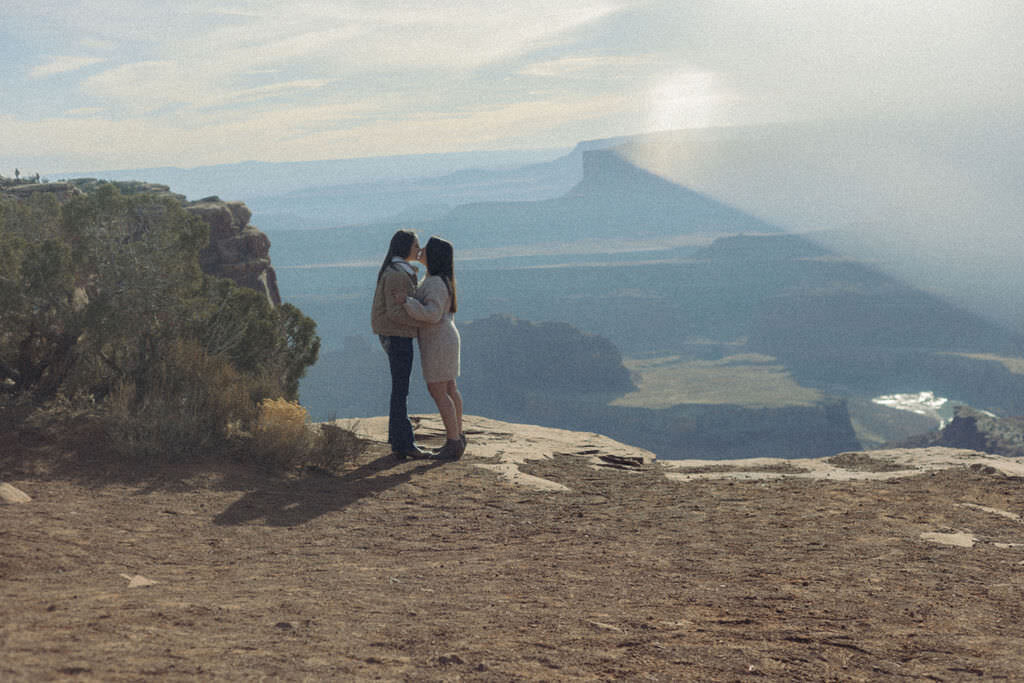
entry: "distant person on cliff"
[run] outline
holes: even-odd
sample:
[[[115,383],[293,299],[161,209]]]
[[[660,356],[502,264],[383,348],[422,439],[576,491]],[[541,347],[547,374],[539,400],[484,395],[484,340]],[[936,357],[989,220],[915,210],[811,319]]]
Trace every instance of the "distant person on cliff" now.
[[[463,429],[462,398],[455,381],[460,372],[460,334],[454,323],[454,315],[457,309],[457,298],[453,259],[453,245],[449,242],[435,236],[429,239],[425,248],[420,253],[421,262],[425,265],[428,275],[418,287],[414,296],[408,296],[402,300],[405,312],[420,324],[418,336],[423,376],[429,391],[437,406],[446,430],[447,441],[435,457],[439,459],[459,459],[466,448],[466,439]]]
[[[378,335],[389,360],[391,379],[388,438],[394,456],[398,459],[429,457],[432,453],[420,448],[415,442],[412,426],[408,416],[408,395],[414,356],[413,341],[422,323],[410,316],[403,305],[404,300],[415,293],[418,283],[418,268],[409,261],[419,258],[420,247],[416,233],[410,230],[399,230],[393,235],[387,254],[379,271],[372,307],[372,331]]]

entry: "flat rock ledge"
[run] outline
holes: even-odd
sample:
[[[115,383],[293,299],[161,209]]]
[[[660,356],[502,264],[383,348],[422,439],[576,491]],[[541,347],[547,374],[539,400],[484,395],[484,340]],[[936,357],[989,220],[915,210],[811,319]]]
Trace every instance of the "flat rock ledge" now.
[[[755,458],[736,460],[656,460],[654,453],[596,434],[506,422],[475,416],[465,416],[464,421],[469,444],[462,462],[491,471],[514,485],[551,492],[569,491],[565,484],[526,473],[520,468],[524,463],[564,456],[583,458],[594,468],[615,468],[626,472],[655,468],[670,480],[683,483],[705,480],[736,480],[761,481],[791,478],[842,481],[883,481],[937,471],[962,468],[1014,477],[1024,477],[1024,459],[948,447],[911,448],[841,453],[824,458],[791,460],[772,458]],[[387,417],[339,419],[331,423],[364,439],[380,442],[387,442]],[[412,416],[417,439],[433,443],[444,441],[444,427],[437,415]]]
[[[763,480],[789,478],[823,479],[843,481],[864,480],[887,480],[949,469],[964,468],[1014,477],[1024,477],[1024,458],[1014,458],[970,450],[945,447],[925,447],[842,453],[824,458],[790,460],[770,458],[756,458],[724,461],[694,460],[660,461],[668,478],[682,482],[718,479],[747,480]]]
[[[512,423],[466,415],[465,428],[470,444],[462,461],[494,472],[512,484],[557,493],[568,489],[564,484],[523,472],[520,466],[529,461],[550,460],[561,455],[586,459],[592,467],[621,469],[627,472],[655,467],[670,480],[682,482],[722,479],[757,481],[791,478],[842,481],[880,481],[944,470],[961,468],[1014,477],[1024,477],[1024,458],[1013,458],[943,446],[842,453],[824,458],[789,460],[774,458],[754,458],[739,460],[657,460],[652,453],[598,434]],[[366,439],[387,442],[387,417],[338,419],[331,424]],[[436,443],[444,439],[444,426],[435,414],[412,417],[418,439]]]
[[[624,470],[635,470],[649,466],[657,459],[654,454],[643,449],[621,443],[603,435],[530,425],[505,422],[477,416],[464,416],[464,428],[469,442],[463,461],[494,472],[516,486],[554,492],[570,490],[562,484],[523,472],[519,467],[528,461],[549,460],[562,455],[582,458],[595,468],[614,468]],[[359,438],[382,442],[387,442],[387,417],[382,417],[340,419],[330,423],[352,432]],[[437,415],[412,416],[417,440],[441,443],[446,435],[443,424]]]

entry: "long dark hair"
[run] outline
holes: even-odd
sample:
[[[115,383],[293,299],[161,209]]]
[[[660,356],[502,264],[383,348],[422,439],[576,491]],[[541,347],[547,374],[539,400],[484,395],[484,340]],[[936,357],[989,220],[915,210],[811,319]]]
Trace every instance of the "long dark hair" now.
[[[387,254],[381,267],[379,270],[377,280],[379,281],[385,271],[392,263],[393,258],[396,256],[404,260],[408,257],[413,245],[417,239],[417,235],[414,231],[406,229],[400,229],[394,233]]]
[[[453,255],[453,246],[450,242],[433,235],[428,241],[425,248],[428,274],[440,276],[445,281],[451,297],[450,311],[454,313],[457,309],[456,281],[454,276]]]

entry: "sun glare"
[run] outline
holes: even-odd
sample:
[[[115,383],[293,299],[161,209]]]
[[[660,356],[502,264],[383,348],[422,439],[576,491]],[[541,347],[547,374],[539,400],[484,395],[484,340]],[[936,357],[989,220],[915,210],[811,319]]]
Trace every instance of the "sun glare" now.
[[[704,72],[682,71],[663,78],[654,85],[648,93],[647,113],[647,130],[651,132],[656,131],[711,127],[723,123],[718,120],[722,101],[722,96],[714,73]]]

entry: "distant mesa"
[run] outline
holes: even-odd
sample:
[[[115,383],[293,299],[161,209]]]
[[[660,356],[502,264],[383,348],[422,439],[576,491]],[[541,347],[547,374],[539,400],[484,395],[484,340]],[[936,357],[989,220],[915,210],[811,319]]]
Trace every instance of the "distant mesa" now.
[[[657,235],[699,234],[778,233],[779,228],[754,216],[636,166],[615,149],[603,149],[582,152],[583,178],[563,199],[569,203],[583,202],[588,214],[594,214],[598,221],[603,214],[605,222],[620,229],[627,228],[640,234]]]
[[[631,373],[625,366],[620,352],[606,337],[582,332],[567,323],[549,322],[536,323],[501,314],[483,319],[459,323],[462,340],[462,373],[459,383],[465,394],[472,397],[473,411],[506,419],[527,418],[538,405],[550,416],[566,404],[567,396],[601,395],[606,403],[609,396],[619,396],[634,389]],[[387,406],[389,385],[386,357],[375,340],[371,343],[364,336],[350,335],[345,338],[343,350],[325,352],[302,383],[302,400],[317,417],[335,414],[350,416],[375,414],[379,406]],[[415,381],[410,399],[410,410],[428,412],[434,404]]]
[[[490,246],[505,244],[513,239],[519,243],[526,241],[571,242],[597,238],[621,238],[625,235],[653,238],[694,234],[772,233],[780,231],[777,227],[745,212],[673,183],[634,165],[614,150],[594,150],[582,152],[583,179],[563,196],[554,199],[528,202],[486,202],[457,206],[446,218],[419,226],[425,230],[442,231],[467,244]]]
[[[626,392],[635,388],[628,369],[624,366],[621,352],[605,337],[586,333],[565,322],[532,322],[505,315],[494,315],[487,318],[461,324],[462,335],[473,343],[464,345],[463,364],[471,371],[465,381],[484,377],[490,385],[512,388],[543,388],[549,390],[567,390],[587,392]]]
[[[823,258],[832,255],[828,250],[801,236],[789,234],[757,235],[741,234],[717,238],[713,243],[694,252],[690,258],[698,260],[741,260],[745,262]]]

